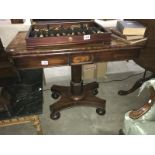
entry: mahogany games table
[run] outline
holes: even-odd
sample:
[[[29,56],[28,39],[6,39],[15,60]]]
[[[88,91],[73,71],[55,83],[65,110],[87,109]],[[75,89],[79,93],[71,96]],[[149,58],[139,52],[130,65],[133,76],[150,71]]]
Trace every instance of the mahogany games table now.
[[[27,32],[19,32],[13,40],[9,45],[6,50],[10,61],[16,68],[18,70],[30,69],[51,67],[56,66],[71,65],[71,80],[70,87],[53,85],[51,88],[53,98],[57,99],[59,97],[61,98],[56,102],[50,106],[51,114],[51,119],[58,119],[60,116],[60,111],[66,108],[77,106],[90,106],[96,108],[96,112],[100,115],[105,115],[105,107],[106,101],[95,96],[97,93],[97,89],[99,86],[97,82],[94,82],[84,85],[82,79],[82,65],[105,61],[114,61],[134,59],[138,58],[140,53],[143,46],[141,45],[129,45],[117,39],[113,38],[109,45],[102,43],[92,43],[82,44],[66,45],[47,47],[49,48],[27,49],[26,46],[25,37]]]

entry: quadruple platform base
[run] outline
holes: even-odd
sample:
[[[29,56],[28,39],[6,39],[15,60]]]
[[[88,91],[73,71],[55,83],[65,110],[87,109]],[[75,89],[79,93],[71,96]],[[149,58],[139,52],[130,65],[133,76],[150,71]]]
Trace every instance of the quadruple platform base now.
[[[99,115],[104,115],[105,113],[105,105],[106,101],[95,96],[99,92],[97,91],[98,85],[97,81],[86,85],[81,84],[81,86],[72,86],[72,85],[68,87],[64,86],[61,86],[53,85],[51,89],[52,93],[52,97],[56,99],[60,97],[60,99],[52,105],[50,106],[51,116],[50,114],[51,119],[55,120],[59,118],[60,116],[60,111],[64,109],[73,107],[78,106],[88,106],[97,108],[96,111]],[[72,88],[73,89],[81,89],[79,94],[78,95],[74,95]]]

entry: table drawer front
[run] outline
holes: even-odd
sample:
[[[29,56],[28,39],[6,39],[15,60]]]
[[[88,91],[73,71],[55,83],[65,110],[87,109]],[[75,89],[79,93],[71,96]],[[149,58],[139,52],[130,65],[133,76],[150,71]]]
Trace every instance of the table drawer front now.
[[[138,58],[139,54],[139,52],[137,51],[133,52],[127,52],[125,53],[126,52],[115,53],[113,56],[114,61],[115,60],[119,60],[130,59]]]
[[[68,65],[68,56],[61,55],[51,56],[44,55],[42,56],[34,56],[30,55],[32,56],[18,57],[14,58],[14,65],[19,69],[34,68],[43,68],[55,66]]]
[[[110,51],[100,52],[95,54],[94,62],[107,61],[113,61],[124,60],[128,60],[138,58],[139,54],[140,51],[138,50],[126,50],[128,51],[122,50],[122,51],[120,50],[118,51]]]
[[[89,54],[81,54],[77,55],[71,55],[70,58],[70,65],[75,65],[84,64],[93,63],[94,57],[93,55]]]

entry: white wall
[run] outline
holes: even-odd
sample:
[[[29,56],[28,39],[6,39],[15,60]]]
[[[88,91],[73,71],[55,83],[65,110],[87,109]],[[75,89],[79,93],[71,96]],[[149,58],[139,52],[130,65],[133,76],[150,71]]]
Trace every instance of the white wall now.
[[[0,37],[3,43],[4,47],[7,47],[8,45],[11,41],[16,35],[19,31],[27,31],[29,29],[30,25],[30,20],[25,20],[27,21],[23,24],[12,24],[8,22],[2,24],[1,22],[0,27]]]

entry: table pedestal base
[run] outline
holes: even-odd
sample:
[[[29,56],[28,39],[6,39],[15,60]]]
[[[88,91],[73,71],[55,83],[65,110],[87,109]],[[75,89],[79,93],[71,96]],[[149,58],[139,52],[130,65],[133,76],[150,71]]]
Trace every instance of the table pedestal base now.
[[[60,100],[55,103],[54,104],[50,106],[51,114],[51,119],[55,120],[59,118],[60,116],[60,111],[64,109],[69,108],[76,106],[89,106],[98,108],[96,110],[96,112],[100,115],[104,115],[105,113],[105,105],[106,101],[95,96],[97,93],[98,84],[97,82],[93,82],[86,85],[81,85],[80,89],[81,88],[83,90],[81,94],[79,95],[75,95],[71,93],[72,85],[71,87],[59,86],[56,85],[52,86],[51,90],[53,93],[52,95],[55,99],[61,96]],[[77,86],[72,86],[75,87]]]
[[[76,106],[89,106],[98,108],[96,110],[96,112],[100,115],[104,115],[105,113],[105,105],[106,101],[102,99],[96,97],[95,95],[97,95],[97,89],[99,86],[97,82],[93,82],[85,85],[83,85],[82,76],[82,65],[75,65],[71,66],[71,80],[70,85],[69,87],[65,86],[61,86],[53,85],[51,89],[52,93],[53,91],[52,97],[56,99],[60,96],[61,96],[60,100],[50,106],[51,114],[51,119],[55,120],[59,118],[60,116],[60,111],[64,109],[69,108]]]

